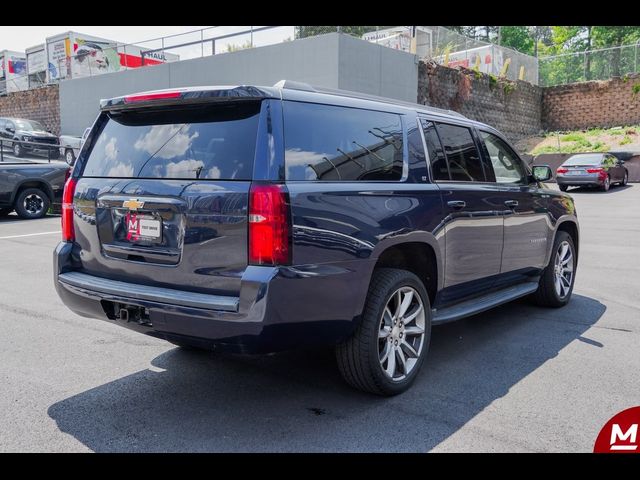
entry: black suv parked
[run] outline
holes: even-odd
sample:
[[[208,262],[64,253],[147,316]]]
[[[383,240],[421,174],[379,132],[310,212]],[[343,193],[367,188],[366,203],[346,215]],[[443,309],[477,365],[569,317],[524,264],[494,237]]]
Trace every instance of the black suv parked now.
[[[181,345],[249,352],[265,352],[317,344],[335,344],[339,368],[351,386],[386,396],[403,391],[411,384],[427,355],[432,325],[456,320],[529,294],[540,305],[559,307],[569,302],[574,284],[578,250],[578,226],[572,197],[541,185],[552,175],[548,167],[535,167],[532,174],[502,135],[492,128],[449,111],[342,92],[321,91],[300,83],[282,82],[273,87],[252,86],[195,88],[149,92],[106,100],[65,188],[63,203],[63,239],[54,252],[55,287],[66,305],[81,315],[107,320]]]
[[[22,157],[27,152],[48,154],[53,159],[57,159],[59,155],[58,137],[47,131],[43,125],[36,121],[18,118],[0,118],[0,140],[3,140],[3,146],[11,146],[13,153],[16,157]],[[46,145],[56,145],[49,147]]]

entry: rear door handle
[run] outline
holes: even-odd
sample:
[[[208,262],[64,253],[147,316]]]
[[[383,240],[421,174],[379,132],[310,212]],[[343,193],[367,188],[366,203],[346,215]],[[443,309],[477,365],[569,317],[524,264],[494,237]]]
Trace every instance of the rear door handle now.
[[[457,209],[461,209],[465,207],[466,205],[467,204],[463,201],[459,200],[454,200],[456,201],[448,201],[447,204],[450,208]]]
[[[509,207],[510,208],[514,208],[518,206],[518,201],[514,200],[508,200],[504,202],[505,206]]]

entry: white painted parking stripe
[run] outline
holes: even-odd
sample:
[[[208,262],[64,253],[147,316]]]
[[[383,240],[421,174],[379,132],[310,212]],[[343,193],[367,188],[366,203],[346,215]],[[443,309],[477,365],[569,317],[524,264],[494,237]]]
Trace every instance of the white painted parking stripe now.
[[[8,236],[0,237],[0,240],[16,238],[42,235],[53,234],[58,234],[62,231],[58,230],[56,231],[44,232],[27,234]]]

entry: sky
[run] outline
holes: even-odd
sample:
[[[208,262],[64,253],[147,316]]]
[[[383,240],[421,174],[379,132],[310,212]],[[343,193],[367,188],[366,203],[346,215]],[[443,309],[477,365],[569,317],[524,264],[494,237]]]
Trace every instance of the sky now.
[[[88,35],[95,36],[123,43],[138,43],[164,36],[179,34],[204,28],[211,28],[207,26],[0,26],[0,51],[7,50],[22,52],[27,48],[43,43],[47,37],[70,31],[74,31]],[[293,37],[293,27],[283,27],[254,34],[254,44],[277,42],[288,37]],[[244,30],[251,28],[244,26],[220,26],[205,32],[205,38]],[[188,35],[182,35],[173,39],[167,39],[165,42],[184,43],[200,39],[200,32]],[[247,41],[248,35],[223,41],[219,43],[220,48],[225,48],[228,43],[241,44]],[[159,48],[159,41],[143,45],[149,48]],[[191,47],[191,51],[195,52],[197,47]]]

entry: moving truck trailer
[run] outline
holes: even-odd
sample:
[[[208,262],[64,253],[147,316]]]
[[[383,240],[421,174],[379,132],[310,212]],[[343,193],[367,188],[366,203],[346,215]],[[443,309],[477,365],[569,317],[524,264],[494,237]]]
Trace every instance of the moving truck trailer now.
[[[78,78],[114,72],[127,69],[170,62],[179,60],[179,55],[163,52],[146,53],[146,49],[135,45],[127,45],[111,40],[70,31],[46,39],[47,66],[47,80],[49,84],[63,79]]]
[[[28,84],[26,66],[26,59],[24,53],[6,50],[0,51],[0,95],[5,95],[9,93],[28,89]]]

